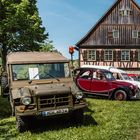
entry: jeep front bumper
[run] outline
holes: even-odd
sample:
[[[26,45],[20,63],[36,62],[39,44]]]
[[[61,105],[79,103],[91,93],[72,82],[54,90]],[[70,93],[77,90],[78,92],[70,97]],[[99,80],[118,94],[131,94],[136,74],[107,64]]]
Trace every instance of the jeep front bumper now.
[[[81,104],[77,104],[72,107],[66,107],[53,109],[45,110],[46,109],[40,110],[38,111],[36,108],[31,110],[27,110],[25,109],[24,111],[24,108],[27,108],[23,106],[18,106],[14,109],[16,109],[16,115],[23,116],[54,116],[66,114],[73,112],[75,110],[83,109],[88,105],[85,103],[79,103]]]

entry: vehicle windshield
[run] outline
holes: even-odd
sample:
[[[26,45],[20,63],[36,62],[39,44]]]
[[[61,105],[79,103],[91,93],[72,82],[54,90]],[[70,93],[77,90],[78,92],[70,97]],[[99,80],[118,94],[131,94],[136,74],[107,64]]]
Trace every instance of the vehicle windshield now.
[[[12,74],[13,80],[29,80],[36,79],[34,80],[44,79],[48,79],[63,78],[70,77],[70,73],[68,63],[54,63],[50,64],[18,64],[12,65]]]
[[[131,80],[127,74],[125,73],[121,73],[121,74],[123,78],[123,80]]]
[[[134,81],[139,81],[138,77],[132,77]]]
[[[110,72],[104,72],[104,76],[105,75],[107,80],[113,81],[116,80],[112,73]]]

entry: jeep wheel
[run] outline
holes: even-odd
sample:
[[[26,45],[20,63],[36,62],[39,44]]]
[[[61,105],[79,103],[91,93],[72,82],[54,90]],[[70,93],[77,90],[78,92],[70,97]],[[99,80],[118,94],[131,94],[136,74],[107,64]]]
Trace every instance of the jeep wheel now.
[[[21,116],[16,116],[16,125],[19,132],[24,132],[28,130],[29,129],[28,124],[28,118],[24,116],[25,117]]]
[[[128,100],[127,99],[127,95],[125,91],[123,90],[117,90],[114,94],[114,99],[120,101]]]
[[[79,124],[83,123],[83,119],[84,117],[83,113],[83,109],[78,109],[80,110],[75,110],[72,114],[72,118],[71,118],[74,123],[78,123]]]

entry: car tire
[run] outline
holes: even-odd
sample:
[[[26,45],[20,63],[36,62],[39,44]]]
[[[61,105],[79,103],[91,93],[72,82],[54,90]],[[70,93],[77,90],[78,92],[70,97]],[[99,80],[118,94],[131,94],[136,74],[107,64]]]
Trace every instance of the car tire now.
[[[83,109],[78,109],[80,110],[74,110],[76,111],[72,112],[72,117],[71,118],[73,122],[78,124],[82,124],[84,119]]]
[[[114,99],[119,101],[123,101],[127,100],[127,95],[126,91],[122,90],[117,90],[114,94]]]
[[[20,133],[27,131],[29,129],[28,124],[28,118],[24,116],[25,117],[21,116],[16,116],[16,124],[17,128]]]

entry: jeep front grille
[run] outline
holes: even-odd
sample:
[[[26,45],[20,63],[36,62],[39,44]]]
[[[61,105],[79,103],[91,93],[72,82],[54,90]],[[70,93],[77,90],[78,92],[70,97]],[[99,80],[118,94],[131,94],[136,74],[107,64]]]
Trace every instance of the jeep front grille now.
[[[38,109],[39,109],[50,108],[48,109],[53,108],[57,108],[68,107],[72,106],[72,95],[70,94],[56,94],[54,95],[39,96],[38,99]]]

